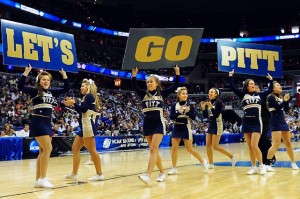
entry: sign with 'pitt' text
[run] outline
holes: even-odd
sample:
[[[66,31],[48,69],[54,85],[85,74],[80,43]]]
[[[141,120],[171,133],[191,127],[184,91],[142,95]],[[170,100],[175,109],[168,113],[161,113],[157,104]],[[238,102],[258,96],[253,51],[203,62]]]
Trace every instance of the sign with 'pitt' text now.
[[[1,20],[1,24],[3,47],[3,63],[9,65],[26,66],[30,63],[32,67],[50,70],[61,70],[61,68],[68,72],[77,72],[78,70],[75,44],[73,35],[38,27],[5,20]]]
[[[228,72],[234,69],[234,73],[248,74],[262,76],[267,76],[268,72],[272,77],[282,78],[282,51],[280,46],[266,45],[247,43],[234,42],[226,41],[219,40],[217,45],[218,57],[218,70]]]
[[[188,66],[194,66],[197,56],[201,38],[203,33],[204,28],[189,28],[185,29],[181,28],[172,28],[168,29],[156,28],[142,28],[140,29],[132,28],[129,33],[129,37],[127,41],[127,44],[122,67],[123,70],[129,70],[136,67],[140,69],[170,68],[177,64],[181,67]]]

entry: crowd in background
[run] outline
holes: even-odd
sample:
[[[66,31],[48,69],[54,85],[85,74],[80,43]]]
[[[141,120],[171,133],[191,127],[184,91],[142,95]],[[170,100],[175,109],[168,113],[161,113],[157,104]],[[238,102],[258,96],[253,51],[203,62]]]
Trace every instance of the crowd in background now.
[[[133,91],[117,90],[113,90],[100,88],[99,92],[103,105],[98,124],[98,136],[106,136],[129,135],[142,134],[142,130],[143,117],[140,106],[140,100]],[[1,111],[0,118],[0,126],[2,126],[1,136],[17,136],[24,137],[29,136],[29,119],[32,107],[29,95],[20,92],[17,88],[17,84],[21,74],[2,73],[0,79],[1,90],[0,99],[0,107]],[[79,90],[75,89],[72,92],[58,98],[59,105],[53,109],[52,121],[53,136],[75,136],[78,131],[80,131],[78,120],[78,115],[73,109],[64,106],[62,102],[66,96],[79,97]],[[193,104],[197,112],[197,116],[196,120],[192,122],[192,128],[195,134],[204,134],[208,128],[208,123],[207,118],[203,118],[203,115],[199,105],[200,101],[207,100],[207,96],[191,94],[189,99],[189,103]],[[300,131],[300,116],[299,108],[293,106],[286,115],[286,120],[288,123],[291,131],[296,132]],[[170,107],[176,100],[175,93],[167,98],[164,113],[167,131],[168,134],[171,134],[173,129],[173,121],[170,120],[169,115]],[[240,122],[224,120],[224,134],[231,133],[240,133]],[[233,109],[234,102],[239,103],[237,97],[229,93],[221,95],[221,99],[224,107],[228,106]],[[34,85],[35,81],[35,77],[30,77],[28,83],[30,85]],[[55,81],[52,84],[58,87],[61,86],[61,82]],[[297,132],[295,139],[298,139]],[[236,105],[235,107],[239,109],[240,107]]]

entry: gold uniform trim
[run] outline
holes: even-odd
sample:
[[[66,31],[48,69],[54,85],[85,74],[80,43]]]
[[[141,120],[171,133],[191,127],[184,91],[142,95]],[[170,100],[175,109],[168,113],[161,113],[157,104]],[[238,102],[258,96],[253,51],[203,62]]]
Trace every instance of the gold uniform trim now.
[[[262,105],[256,104],[248,104],[250,105],[246,105],[243,109],[244,110],[250,108],[259,108],[260,110],[261,106]]]
[[[52,110],[52,105],[50,104],[43,103],[41,104],[35,105],[33,108],[33,110],[43,108],[51,108]]]
[[[145,108],[144,107],[143,112],[154,111],[162,111],[162,108],[156,107],[152,107],[148,108]]]
[[[88,110],[87,112],[83,113],[82,114],[82,120],[83,136],[85,138],[90,137],[94,137],[93,129],[91,123],[91,119],[95,124],[96,120],[96,116],[101,114],[92,110]]]

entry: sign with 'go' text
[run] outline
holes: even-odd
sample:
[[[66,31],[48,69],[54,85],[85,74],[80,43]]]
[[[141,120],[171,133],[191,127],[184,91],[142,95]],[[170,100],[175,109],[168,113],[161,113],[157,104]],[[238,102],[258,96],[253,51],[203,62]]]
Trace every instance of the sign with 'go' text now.
[[[282,51],[280,46],[266,45],[247,43],[234,42],[226,41],[219,40],[217,45],[218,57],[218,71],[230,72],[233,68],[235,73],[248,74],[262,76],[266,76],[268,72],[272,77],[282,78]]]
[[[204,28],[188,28],[184,29],[176,28],[165,29],[159,28],[143,28],[139,29],[135,28],[131,28],[129,33],[129,37],[127,41],[127,44],[122,67],[123,70],[129,70],[136,67],[140,69],[170,68],[177,64],[181,67],[188,66],[194,66],[197,56],[201,38],[203,33]]]
[[[50,70],[61,70],[61,68],[68,72],[77,72],[78,70],[75,44],[73,35],[38,27],[5,20],[1,20],[1,24],[3,47],[3,63],[9,65],[26,66],[30,63],[32,67]]]

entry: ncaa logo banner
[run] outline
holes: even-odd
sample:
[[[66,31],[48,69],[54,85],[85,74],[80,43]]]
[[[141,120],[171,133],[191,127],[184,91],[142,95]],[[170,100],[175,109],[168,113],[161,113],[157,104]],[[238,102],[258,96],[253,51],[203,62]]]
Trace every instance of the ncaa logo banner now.
[[[272,77],[282,78],[283,74],[282,69],[282,51],[280,46],[266,45],[247,43],[235,42],[225,41],[219,40],[217,44],[218,60],[218,71],[230,72],[233,68],[235,73],[256,75],[259,76],[266,76],[268,72]]]
[[[31,63],[32,67],[58,71],[62,68],[68,72],[78,72],[76,52],[75,44],[73,35],[38,27],[5,20],[1,19],[1,24],[3,47],[3,63],[8,65],[25,66]]]
[[[201,38],[203,33],[204,28],[186,28],[188,29],[178,28],[165,29],[157,28],[141,28],[143,29],[132,28],[129,33],[129,37],[127,41],[127,44],[122,67],[123,70],[130,70],[133,68],[137,67],[141,69],[172,68],[177,64],[181,67],[188,66],[194,66],[197,56]]]

